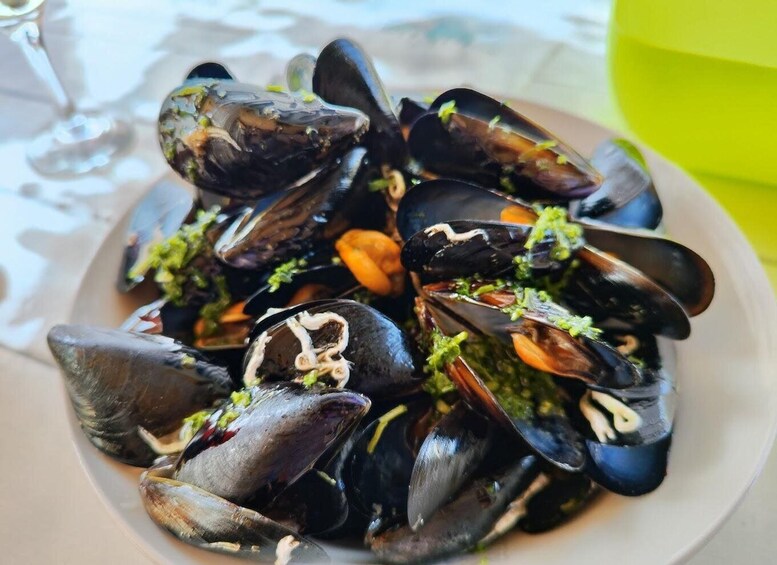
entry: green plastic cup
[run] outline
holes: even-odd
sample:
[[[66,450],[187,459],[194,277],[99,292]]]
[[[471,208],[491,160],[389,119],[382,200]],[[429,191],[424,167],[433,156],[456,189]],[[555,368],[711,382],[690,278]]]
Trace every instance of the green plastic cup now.
[[[615,0],[609,42],[609,65],[615,99],[630,129],[643,141],[691,171],[768,184],[777,184],[777,0]]]

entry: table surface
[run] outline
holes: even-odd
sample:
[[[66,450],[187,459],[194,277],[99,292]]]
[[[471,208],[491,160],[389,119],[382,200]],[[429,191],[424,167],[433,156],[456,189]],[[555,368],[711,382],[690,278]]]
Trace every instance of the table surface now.
[[[7,211],[0,227],[0,381],[0,428],[5,429],[0,444],[0,545],[8,562],[85,562],[139,563],[148,561],[103,507],[80,465],[66,427],[65,403],[60,399],[58,376],[45,347],[45,333],[52,324],[66,321],[86,267],[113,225],[131,208],[153,181],[168,171],[156,142],[155,121],[161,99],[195,63],[208,59],[223,61],[243,80],[260,84],[280,83],[286,59],[302,51],[316,53],[327,41],[342,34],[356,39],[371,53],[385,82],[393,89],[429,91],[466,82],[482,90],[541,103],[626,131],[608,90],[605,51],[609,4],[608,0],[558,0],[548,3],[513,0],[508,11],[496,2],[487,10],[472,1],[448,0],[444,2],[319,1],[311,14],[311,2],[230,0],[183,0],[110,3],[94,0],[50,1],[45,18],[45,35],[53,61],[66,87],[81,107],[100,107],[134,122],[137,140],[131,152],[105,171],[71,180],[42,179],[24,163],[24,145],[55,116],[51,102],[14,44],[0,35],[0,209]],[[777,495],[777,456],[774,451],[760,479],[725,526],[690,562],[694,564],[767,563],[777,551],[777,514],[772,511]],[[730,211],[754,245],[773,283],[777,285],[777,234],[768,220],[777,216],[777,190],[702,176],[699,181]]]

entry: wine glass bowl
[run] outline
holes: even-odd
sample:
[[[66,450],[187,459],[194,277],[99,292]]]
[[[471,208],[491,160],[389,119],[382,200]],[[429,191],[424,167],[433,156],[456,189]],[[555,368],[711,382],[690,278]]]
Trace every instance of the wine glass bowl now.
[[[83,174],[109,164],[112,158],[128,149],[133,138],[132,129],[128,123],[112,118],[96,111],[78,111],[70,98],[51,64],[42,37],[41,28],[46,0],[0,0],[0,30],[19,46],[27,58],[32,68],[49,90],[58,110],[58,119],[31,142],[27,148],[27,160],[36,171],[45,176],[63,176]]]

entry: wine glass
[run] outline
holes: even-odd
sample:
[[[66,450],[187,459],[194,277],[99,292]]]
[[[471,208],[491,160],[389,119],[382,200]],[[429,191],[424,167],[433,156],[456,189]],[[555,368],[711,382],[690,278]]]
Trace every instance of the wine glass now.
[[[93,111],[79,111],[65,90],[54,69],[47,54],[41,33],[42,17],[46,0],[0,0],[0,29],[19,45],[39,78],[47,85],[57,106],[58,118],[56,122],[32,141],[27,149],[27,158],[32,167],[44,175],[77,175],[107,165],[113,157],[129,147],[132,137],[132,130],[128,124]]]

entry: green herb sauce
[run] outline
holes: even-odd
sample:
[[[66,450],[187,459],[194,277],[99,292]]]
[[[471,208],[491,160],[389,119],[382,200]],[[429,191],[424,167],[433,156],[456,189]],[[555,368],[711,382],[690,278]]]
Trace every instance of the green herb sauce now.
[[[467,340],[461,347],[461,356],[482,380],[498,401],[500,405],[512,419],[528,420],[538,416],[564,415],[562,403],[557,386],[550,375],[532,368],[522,362],[510,345],[492,337],[483,336]]]
[[[301,272],[307,265],[307,260],[303,258],[302,259],[292,258],[292,259],[276,267],[272,275],[268,278],[269,292],[273,293],[279,290],[282,284],[288,284],[292,282],[293,277]]]

